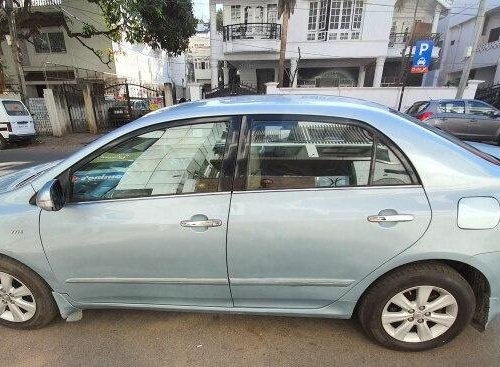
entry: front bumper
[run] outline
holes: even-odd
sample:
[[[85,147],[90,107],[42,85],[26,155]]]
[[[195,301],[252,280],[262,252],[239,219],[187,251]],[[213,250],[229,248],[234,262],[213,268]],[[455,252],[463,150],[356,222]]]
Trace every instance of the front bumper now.
[[[34,134],[22,134],[24,135],[9,134],[8,139],[9,142],[14,142],[30,140],[36,138],[37,134],[36,133]]]

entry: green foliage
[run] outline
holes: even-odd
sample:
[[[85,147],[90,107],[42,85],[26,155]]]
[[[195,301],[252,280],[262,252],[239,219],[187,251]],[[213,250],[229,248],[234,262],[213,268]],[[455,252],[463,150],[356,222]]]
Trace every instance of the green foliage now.
[[[222,9],[218,9],[216,15],[216,28],[218,32],[222,32],[223,28],[223,13]]]
[[[191,0],[87,0],[99,5],[103,13],[104,19],[109,29],[117,29],[116,37],[122,37],[126,41],[132,43],[146,43],[154,49],[166,50],[169,54],[177,55],[188,49],[189,39],[195,32],[197,20],[194,16]]]

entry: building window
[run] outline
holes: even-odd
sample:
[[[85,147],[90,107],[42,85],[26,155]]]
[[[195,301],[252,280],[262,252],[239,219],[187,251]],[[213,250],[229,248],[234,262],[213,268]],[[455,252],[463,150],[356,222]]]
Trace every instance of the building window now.
[[[330,40],[337,39],[337,34],[340,29],[342,31],[340,35],[339,39],[344,40],[361,38],[361,31],[364,0],[324,0],[322,1],[314,1],[310,3],[309,11],[308,32],[307,40]],[[316,36],[309,35],[313,30]],[[346,39],[345,35],[346,31],[348,35]]]
[[[51,32],[49,33],[41,33],[35,36],[33,41],[36,53],[62,53],[66,52],[66,48],[65,44],[64,35],[62,32]]]
[[[277,23],[278,19],[278,11],[277,4],[268,4],[267,7],[267,22],[270,23]]]
[[[451,46],[453,46],[455,44],[455,40],[451,40],[450,45]]]
[[[241,6],[239,5],[231,5],[231,23],[233,24],[237,24],[241,23]]]
[[[489,35],[488,39],[488,43],[498,41],[500,38],[500,27],[495,28],[491,29]]]

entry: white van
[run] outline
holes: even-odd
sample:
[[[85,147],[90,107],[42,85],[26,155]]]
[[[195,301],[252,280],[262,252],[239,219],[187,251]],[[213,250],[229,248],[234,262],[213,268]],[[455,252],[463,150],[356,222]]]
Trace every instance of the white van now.
[[[12,99],[0,99],[0,149],[5,149],[8,142],[12,142],[24,140],[31,140],[36,137],[36,133],[32,116],[24,104],[20,100]]]

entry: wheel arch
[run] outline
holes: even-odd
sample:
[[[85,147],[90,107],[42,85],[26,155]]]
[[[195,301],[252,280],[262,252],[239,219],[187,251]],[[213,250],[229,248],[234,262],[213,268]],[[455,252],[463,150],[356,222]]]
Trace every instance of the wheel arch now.
[[[473,318],[473,325],[479,330],[483,332],[487,324],[490,304],[491,288],[489,280],[481,270],[463,260],[454,260],[443,258],[432,258],[419,260],[409,262],[392,267],[374,277],[363,290],[357,300],[354,308],[353,315],[357,315],[359,305],[364,296],[373,286],[390,273],[410,265],[430,263],[446,265],[452,268],[460,274],[470,285],[474,293],[476,300],[476,307]]]

